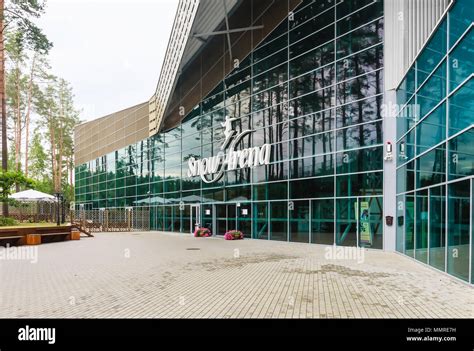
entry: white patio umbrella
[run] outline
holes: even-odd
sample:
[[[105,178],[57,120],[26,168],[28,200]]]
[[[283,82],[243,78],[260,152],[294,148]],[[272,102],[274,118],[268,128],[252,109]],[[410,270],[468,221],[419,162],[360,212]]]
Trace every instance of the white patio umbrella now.
[[[50,202],[56,201],[56,198],[52,195],[33,190],[29,189],[31,190],[27,190],[15,193],[9,196],[9,198],[19,201],[52,201]]]

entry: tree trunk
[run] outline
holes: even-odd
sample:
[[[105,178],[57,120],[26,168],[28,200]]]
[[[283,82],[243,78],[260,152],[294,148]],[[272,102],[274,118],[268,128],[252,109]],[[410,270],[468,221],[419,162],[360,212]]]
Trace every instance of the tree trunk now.
[[[65,111],[64,106],[63,92],[61,90],[60,97],[60,117],[59,121],[58,138],[59,153],[58,166],[58,185],[57,192],[61,192],[62,177],[63,159],[63,134],[64,132],[63,127],[64,115]]]
[[[69,183],[71,187],[74,185],[74,165],[72,156],[70,156],[68,161],[69,169]]]
[[[7,134],[6,106],[5,89],[5,63],[4,40],[4,0],[0,0],[0,67],[0,92],[1,114],[1,128],[2,150],[2,169],[5,173],[8,169],[8,157]],[[8,217],[8,204],[3,202],[3,216]]]
[[[60,121],[59,130],[59,151],[58,170],[58,187],[57,192],[61,192],[62,177],[63,159],[63,129],[62,124]]]
[[[28,177],[28,167],[29,159],[28,161],[29,156],[28,152],[29,146],[29,133],[30,117],[31,111],[32,97],[34,74],[36,62],[36,52],[33,57],[29,84],[28,91],[28,99],[26,116],[25,121],[26,132],[25,139],[25,146],[26,144],[25,153],[25,176]]]
[[[57,165],[56,167],[57,162],[56,158],[55,137],[55,133],[52,118],[50,114],[49,120],[50,138],[51,150],[52,168],[53,186],[55,190],[56,193],[57,191]]]
[[[21,161],[22,131],[21,96],[21,86],[20,88],[21,73],[20,69],[19,62],[17,62],[16,73],[16,92],[17,98],[16,111],[16,122],[15,145],[15,167],[17,172],[21,172]],[[16,183],[16,192],[20,192],[20,185]]]

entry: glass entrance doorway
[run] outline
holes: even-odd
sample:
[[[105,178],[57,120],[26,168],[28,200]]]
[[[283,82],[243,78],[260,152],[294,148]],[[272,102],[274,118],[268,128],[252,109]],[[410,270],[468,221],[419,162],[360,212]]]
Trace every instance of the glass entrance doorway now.
[[[213,235],[222,236],[229,230],[237,229],[242,231],[246,237],[251,237],[251,213],[252,213],[250,204],[241,204],[234,203],[230,204],[204,204],[202,207],[202,226],[210,229]]]
[[[190,233],[193,234],[196,227],[200,227],[201,225],[201,208],[199,204],[195,205],[191,205],[190,208]]]

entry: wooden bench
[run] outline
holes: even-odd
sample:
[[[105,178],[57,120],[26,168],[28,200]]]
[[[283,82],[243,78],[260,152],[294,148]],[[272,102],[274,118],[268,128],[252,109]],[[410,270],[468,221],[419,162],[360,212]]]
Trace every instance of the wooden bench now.
[[[45,237],[66,237],[63,239],[68,240],[80,240],[75,236],[73,237],[72,231],[70,232],[62,232],[44,233],[37,233],[37,235],[41,236],[41,241],[43,241],[42,238]]]
[[[20,235],[17,235],[13,236],[2,236],[1,235],[0,240],[15,239],[21,238],[24,237]]]
[[[11,243],[17,245],[38,245],[44,242],[53,242],[71,240],[80,240],[81,235],[80,230],[74,226],[65,226],[59,227],[46,227],[9,229],[0,230],[0,244],[7,244]],[[93,236],[89,232],[88,236]]]
[[[0,237],[0,240],[10,240],[21,239],[24,237],[20,235],[16,235],[14,236],[4,236]]]
[[[68,235],[71,233],[67,232],[62,232],[60,233],[37,233],[37,235],[45,236],[49,236],[64,235]]]
[[[24,237],[24,235],[19,234],[15,231],[5,231],[7,232],[0,233],[0,243],[3,241],[12,241],[17,240],[15,241],[22,240]]]

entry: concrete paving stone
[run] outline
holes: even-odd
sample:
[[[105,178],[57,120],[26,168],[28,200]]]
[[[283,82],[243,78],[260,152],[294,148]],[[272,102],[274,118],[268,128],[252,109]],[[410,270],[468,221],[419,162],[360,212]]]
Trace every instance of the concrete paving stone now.
[[[256,240],[226,241],[220,238],[195,238],[189,235],[154,232],[138,233],[98,233],[95,238],[84,238],[80,242],[72,241],[38,246],[38,263],[22,260],[0,260],[0,318],[124,318],[416,318],[474,318],[474,288],[442,273],[419,264],[398,254],[366,249],[364,262],[325,258],[326,246]],[[239,257],[233,256],[238,249]]]

